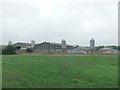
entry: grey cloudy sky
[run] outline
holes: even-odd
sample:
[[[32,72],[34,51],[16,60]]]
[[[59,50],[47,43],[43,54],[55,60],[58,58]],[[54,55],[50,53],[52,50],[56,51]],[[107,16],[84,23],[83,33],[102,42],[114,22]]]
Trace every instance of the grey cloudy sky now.
[[[2,27],[2,44],[7,44],[9,40],[10,41],[14,42],[13,43],[18,41],[27,42],[31,42],[29,41],[34,40],[38,43],[40,43],[44,41],[57,42],[61,42],[62,38],[66,40],[68,44],[75,45],[77,44],[81,46],[83,45],[88,46],[89,44],[89,39],[94,38],[96,42],[96,45],[117,45],[118,43],[118,3],[116,2],[112,2],[112,0],[104,2],[93,2],[88,2],[88,0],[85,2],[80,2],[77,0],[38,0],[22,2],[16,2],[13,0],[11,0],[11,2],[6,0],[6,2],[2,2],[0,3],[1,11],[0,16],[2,21],[0,24]]]

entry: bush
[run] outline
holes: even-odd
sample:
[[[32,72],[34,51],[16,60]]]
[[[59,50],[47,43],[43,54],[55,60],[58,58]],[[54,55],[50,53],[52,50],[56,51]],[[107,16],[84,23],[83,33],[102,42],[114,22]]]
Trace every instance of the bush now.
[[[94,47],[97,49],[95,50],[99,50],[105,47],[103,46]]]
[[[5,49],[2,49],[2,54],[8,54],[8,55],[12,54],[16,54],[16,47],[12,45],[8,45]]]

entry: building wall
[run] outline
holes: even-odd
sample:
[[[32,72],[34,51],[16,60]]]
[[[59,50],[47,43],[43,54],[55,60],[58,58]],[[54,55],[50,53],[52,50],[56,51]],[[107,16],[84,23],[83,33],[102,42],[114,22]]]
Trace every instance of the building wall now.
[[[43,43],[41,44],[35,45],[34,50],[57,50],[61,49],[61,46],[57,45],[52,45],[48,43]]]
[[[66,48],[67,50],[72,49],[74,49],[74,47],[72,46],[66,46]]]
[[[56,50],[54,51],[58,50],[61,50],[62,48],[62,46],[58,44],[45,43],[43,43],[35,45],[34,50],[49,50],[47,51]],[[73,49],[75,47],[71,46],[66,46],[66,49]]]
[[[112,54],[118,54],[119,51],[115,49],[110,49],[108,50],[100,50],[101,53]]]
[[[73,54],[71,53],[75,54],[73,53],[80,54],[86,54],[88,52],[86,50],[78,49],[74,49],[72,50],[68,50],[67,53],[70,53]]]

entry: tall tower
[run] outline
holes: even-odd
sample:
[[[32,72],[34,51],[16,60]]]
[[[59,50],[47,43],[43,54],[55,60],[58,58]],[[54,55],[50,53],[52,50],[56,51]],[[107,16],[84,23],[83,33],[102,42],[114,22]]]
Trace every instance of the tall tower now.
[[[61,46],[62,50],[65,50],[66,48],[66,41],[64,39],[60,42],[62,42]]]
[[[90,49],[94,50],[95,48],[95,40],[92,38],[90,41]]]
[[[31,42],[31,46],[33,49],[35,45],[35,41],[33,39]]]
[[[12,42],[10,41],[8,41],[8,45],[12,45]]]

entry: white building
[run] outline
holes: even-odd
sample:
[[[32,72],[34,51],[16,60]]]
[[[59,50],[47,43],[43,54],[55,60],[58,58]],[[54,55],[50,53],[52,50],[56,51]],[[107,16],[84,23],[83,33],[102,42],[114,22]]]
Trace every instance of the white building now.
[[[33,39],[31,42],[31,48],[34,48],[35,44],[35,41]]]
[[[61,46],[62,50],[65,50],[66,48],[66,41],[63,39],[61,42]]]
[[[99,50],[99,52],[107,54],[118,54],[119,50],[110,48],[103,48]]]

